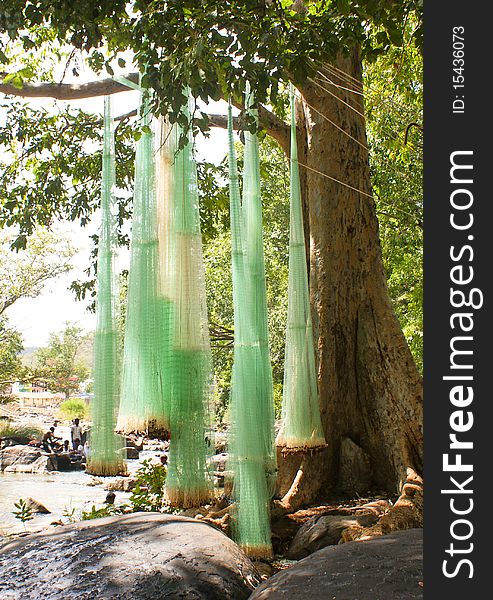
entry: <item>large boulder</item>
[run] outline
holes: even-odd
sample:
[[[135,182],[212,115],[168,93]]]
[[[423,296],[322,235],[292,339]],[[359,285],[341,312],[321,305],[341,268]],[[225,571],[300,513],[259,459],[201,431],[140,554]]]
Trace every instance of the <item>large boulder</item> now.
[[[288,559],[298,560],[304,558],[310,554],[327,546],[338,544],[341,538],[342,532],[349,527],[360,526],[365,527],[369,527],[375,523],[378,517],[374,514],[365,514],[361,515],[351,515],[345,516],[329,515],[313,518],[303,524],[296,534],[290,546],[286,555]]]
[[[89,599],[120,600],[147,600],[185,598],[189,600],[245,600],[260,581],[256,568],[235,543],[215,528],[203,522],[180,516],[155,513],[132,513],[134,514],[97,519],[64,526],[14,540],[0,548],[0,598],[7,600],[25,600],[41,598],[45,600]]]
[[[0,471],[24,473],[42,473],[55,470],[57,465],[55,456],[49,454],[38,448],[24,445],[15,445],[0,450]]]
[[[306,600],[332,599],[343,600],[421,600],[423,596],[422,579],[422,529],[412,529],[365,541],[351,542],[346,544],[328,547],[318,551],[291,567],[278,573],[258,587],[249,600],[283,600],[299,598]]]

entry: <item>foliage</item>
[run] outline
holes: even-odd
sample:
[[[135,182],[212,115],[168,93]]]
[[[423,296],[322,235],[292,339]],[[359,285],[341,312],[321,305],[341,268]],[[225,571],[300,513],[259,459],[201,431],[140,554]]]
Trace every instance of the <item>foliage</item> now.
[[[23,349],[23,344],[21,334],[17,331],[8,325],[8,320],[3,314],[0,318],[0,404],[6,397],[2,396],[2,391],[7,385],[12,383],[21,378],[25,371],[20,358],[20,354]]]
[[[90,511],[82,511],[81,516],[81,520],[90,520],[107,517],[111,516],[124,514],[130,511],[128,505],[123,505],[115,506],[111,504],[108,504],[100,508],[96,508],[93,504]],[[68,513],[69,519],[73,519],[74,513]]]
[[[25,102],[11,100],[0,105],[5,112],[6,122],[0,129],[0,227],[15,225],[20,229],[14,243],[16,249],[25,248],[28,237],[39,227],[50,227],[57,220],[77,220],[83,225],[87,224],[93,211],[99,206],[100,195],[102,130],[102,122],[99,116],[72,108],[54,111],[48,107],[36,108]],[[121,121],[116,131],[117,182],[120,189],[129,189],[133,180],[132,165],[134,156],[133,141],[133,128],[125,121]],[[129,215],[129,204],[132,196],[128,193],[120,193],[118,197],[119,209],[119,226]],[[122,234],[119,240],[124,243],[128,240]]]
[[[44,287],[50,280],[71,269],[71,259],[76,252],[69,241],[46,230],[39,230],[30,237],[28,247],[24,250],[19,250],[19,237],[11,230],[0,231],[0,315],[7,309],[21,298],[33,298],[39,295]],[[32,182],[26,181],[26,186],[32,186]],[[37,190],[32,187],[32,192],[37,194]],[[12,246],[18,251],[14,253]],[[0,181],[0,187],[5,182]],[[5,215],[2,209],[0,215]],[[2,193],[0,197],[5,198]]]
[[[83,400],[75,398],[70,398],[62,403],[59,408],[59,412],[61,417],[67,420],[72,420],[76,418],[83,419],[87,418],[89,412],[87,404]]]
[[[0,12],[0,31],[6,31],[11,39],[21,39],[24,45],[36,44],[28,28],[50,25],[56,31],[58,39],[90,53],[90,66],[97,71],[104,69],[112,76],[117,65],[125,67],[124,51],[132,50],[140,70],[145,73],[143,83],[157,90],[156,100],[160,111],[169,113],[172,121],[180,120],[180,110],[184,99],[183,90],[188,85],[193,96],[208,101],[231,95],[241,98],[245,79],[253,84],[259,101],[276,104],[280,80],[300,82],[313,73],[318,63],[332,59],[337,53],[359,44],[365,56],[372,58],[402,42],[402,24],[409,13],[415,13],[420,24],[422,7],[421,0],[390,2],[383,0],[342,0],[303,2],[288,0],[261,2],[254,0],[225,0],[219,3],[214,0],[182,0],[178,2],[153,2],[118,0],[99,2],[96,7],[92,0],[79,0],[75,11],[72,2],[52,2],[48,0],[4,0]],[[422,30],[419,24],[412,35],[419,44]],[[198,126],[206,127],[207,117],[199,112]],[[372,36],[372,26],[379,29],[379,36]],[[17,70],[12,70],[8,76],[15,78]]]
[[[422,264],[423,231],[422,226],[423,197],[422,186],[423,159],[422,138],[422,55],[407,41],[402,49],[391,49],[387,55],[378,58],[375,63],[366,65],[365,76],[368,135],[372,183],[376,199],[384,263],[387,273],[389,291],[398,317],[418,367],[422,369],[422,299],[423,295]],[[410,21],[407,32],[408,39],[414,24]]]
[[[32,510],[25,500],[21,498],[17,503],[14,503],[14,507],[18,510],[11,511],[15,518],[20,520],[23,524],[24,528],[27,521],[31,520],[33,519]]]
[[[26,438],[30,439],[41,440],[44,432],[43,430],[35,426],[23,425],[17,425],[6,422],[0,421],[0,438],[10,438],[8,437],[17,438]]]
[[[166,467],[161,464],[153,464],[149,459],[143,461],[141,466],[137,472],[136,484],[130,497],[133,511],[138,511],[153,512],[162,510],[163,496],[163,489],[165,484],[167,471]]]
[[[47,381],[49,389],[54,392],[63,392],[68,399],[70,393],[77,391],[81,381],[85,379],[89,374],[87,367],[79,360],[78,353],[86,337],[78,326],[67,323],[63,332],[50,334],[48,346],[37,351],[36,356],[37,366],[43,374],[43,378]]]

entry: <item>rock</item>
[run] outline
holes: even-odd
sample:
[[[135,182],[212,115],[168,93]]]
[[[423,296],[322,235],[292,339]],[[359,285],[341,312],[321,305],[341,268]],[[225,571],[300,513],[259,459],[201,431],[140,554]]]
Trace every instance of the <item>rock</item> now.
[[[134,513],[71,524],[13,540],[0,547],[0,598],[15,600],[41,598],[45,600],[64,600],[68,598],[117,600],[146,600],[184,598],[191,600],[246,600],[260,579],[253,564],[233,541],[206,523],[183,517],[158,513]]]
[[[360,495],[366,492],[371,488],[372,476],[370,461],[367,453],[349,438],[344,438],[341,443],[340,456],[339,487],[346,494],[351,496]]]
[[[406,481],[403,485],[401,495],[393,506],[382,518],[380,522],[381,527],[384,534],[399,530],[423,527],[423,481],[421,477],[415,473],[412,469],[408,468]]]
[[[0,451],[0,471],[24,473],[43,473],[48,471],[52,471],[56,469],[56,457],[43,451],[38,448],[22,445],[18,445],[8,447]]]
[[[214,438],[215,446],[215,450],[217,454],[224,453],[226,450],[227,446],[228,436],[226,432],[216,432]]]
[[[119,449],[119,451],[124,458],[132,460],[140,458],[139,457],[139,451],[137,448],[131,447],[126,447]]]
[[[291,600],[296,598],[317,599],[358,600],[421,600],[423,596],[422,579],[422,529],[405,530],[368,541],[351,543],[328,547],[318,551],[291,567],[278,573],[266,581],[250,596],[250,600]]]
[[[129,492],[133,490],[136,484],[136,479],[129,477],[119,477],[114,480],[108,482],[104,485],[104,489],[110,491],[120,491]]]
[[[129,459],[139,459],[139,451],[137,448],[133,447],[127,447],[122,450],[126,454],[126,458]]]
[[[226,465],[228,458],[228,453],[222,452],[224,453],[217,454],[211,457],[210,461],[214,464],[214,469],[217,471],[225,471]]]
[[[102,485],[104,482],[105,481],[101,478],[97,477],[92,477],[84,484],[87,486],[93,486]],[[105,489],[108,489],[106,486]]]
[[[34,499],[30,497],[26,498],[26,503],[33,513],[45,514],[49,514],[52,512],[51,511],[47,509],[44,505]]]
[[[273,571],[272,566],[264,562],[258,561],[253,561],[253,564],[263,580],[267,579],[271,576]]]
[[[129,435],[125,437],[125,445],[127,448],[134,448],[139,452],[143,450],[143,441],[144,441],[143,437]]]
[[[374,524],[377,520],[377,516],[372,514],[362,514],[364,515],[344,516],[339,516],[329,515],[311,519],[304,524],[297,532],[286,554],[287,558],[293,560],[299,560],[320,549],[330,545],[335,545],[339,543],[343,531],[348,527],[357,526],[368,527]]]
[[[341,542],[348,542],[358,540],[366,540],[393,532],[408,529],[423,528],[423,482],[422,478],[409,468],[407,472],[407,478],[403,486],[401,495],[393,506],[388,507],[376,524],[369,528],[361,526],[354,526],[345,530],[342,535]]]
[[[109,491],[106,496],[104,503],[113,505],[115,501],[116,495],[114,492],[110,491]]]

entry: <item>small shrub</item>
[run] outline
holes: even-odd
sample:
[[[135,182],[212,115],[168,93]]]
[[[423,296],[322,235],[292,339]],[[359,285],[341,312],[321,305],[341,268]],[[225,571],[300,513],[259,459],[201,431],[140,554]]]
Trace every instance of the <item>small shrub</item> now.
[[[21,498],[17,503],[14,503],[14,507],[18,510],[12,512],[15,518],[20,520],[23,524],[25,530],[25,523],[28,521],[33,519],[32,510],[25,500]]]
[[[143,461],[141,466],[137,472],[136,484],[130,497],[133,511],[138,511],[155,512],[162,510],[163,490],[165,484],[167,471],[166,467],[161,464],[152,464],[149,459]]]
[[[80,399],[72,398],[65,401],[61,404],[59,408],[59,412],[61,417],[67,420],[72,420],[76,418],[83,420],[88,416],[88,407],[86,403]]]
[[[34,426],[25,426],[15,425],[8,422],[0,422],[0,438],[16,438],[37,439],[41,439],[43,435],[43,430],[38,427]]]
[[[128,505],[124,505],[116,506],[110,504],[100,508],[98,510],[95,505],[92,506],[90,512],[82,511],[81,520],[89,520],[127,513],[130,507]]]

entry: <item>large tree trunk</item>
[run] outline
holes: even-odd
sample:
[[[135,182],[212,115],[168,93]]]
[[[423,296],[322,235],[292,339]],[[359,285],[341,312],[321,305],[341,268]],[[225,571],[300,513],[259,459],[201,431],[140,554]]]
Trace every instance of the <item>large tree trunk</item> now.
[[[303,190],[308,214],[310,238],[310,279],[322,420],[328,445],[327,450],[310,456],[280,458],[279,486],[285,505],[298,506],[339,487],[342,439],[348,438],[364,450],[369,460],[372,488],[395,492],[405,477],[408,466],[420,473],[422,469],[422,386],[420,377],[390,302],[382,260],[375,206],[372,199],[320,175],[317,171],[346,183],[369,195],[371,191],[367,151],[336,128],[318,113],[323,114],[366,146],[365,119],[315,84],[307,83],[301,90],[304,99],[299,117],[300,135],[299,146]],[[361,61],[356,50],[350,57],[339,57],[333,64],[361,82]],[[361,96],[324,83],[324,87],[363,113]]]

